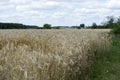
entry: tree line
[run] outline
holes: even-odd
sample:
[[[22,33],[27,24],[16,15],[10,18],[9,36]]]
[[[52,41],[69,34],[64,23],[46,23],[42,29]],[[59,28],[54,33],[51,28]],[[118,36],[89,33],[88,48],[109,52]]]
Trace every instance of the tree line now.
[[[36,29],[40,27],[37,26],[25,25],[17,23],[0,23],[0,29]]]
[[[116,28],[116,27],[119,28],[120,24],[120,17],[116,18],[113,16],[109,16],[108,15],[107,20],[104,24],[100,25],[95,24],[97,23],[93,23],[91,24],[93,25],[89,26],[86,27],[84,23],[83,23],[78,26],[74,26],[68,27],[70,26],[65,26],[67,28],[74,28],[79,29],[84,28],[97,29],[103,29]],[[59,29],[64,26],[57,26],[52,27],[51,24],[44,24],[42,27],[29,25],[25,25],[17,23],[0,23],[0,29]]]

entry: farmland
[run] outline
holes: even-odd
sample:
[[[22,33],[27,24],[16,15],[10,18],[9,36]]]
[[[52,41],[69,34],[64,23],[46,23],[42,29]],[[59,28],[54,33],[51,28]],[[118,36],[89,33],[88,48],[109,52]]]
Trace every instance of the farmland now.
[[[79,30],[75,29],[72,30],[68,29],[61,30],[63,29],[59,30],[0,30],[0,77],[1,75],[0,80],[84,80],[86,75],[89,70],[90,65],[91,66],[93,58],[94,58],[109,51],[110,47],[110,37],[108,33],[111,31],[108,29],[98,29],[100,30],[94,29],[83,29]]]

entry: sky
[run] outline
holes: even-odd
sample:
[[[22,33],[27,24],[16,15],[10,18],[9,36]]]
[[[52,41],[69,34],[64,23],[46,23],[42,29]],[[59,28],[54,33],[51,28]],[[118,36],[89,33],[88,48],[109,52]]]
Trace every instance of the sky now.
[[[91,25],[94,22],[98,24],[99,24],[103,23],[106,19],[107,16],[113,16],[118,17],[120,14],[120,0],[0,0],[0,22],[18,23],[22,23],[28,25],[34,25],[41,26],[46,23],[52,24],[52,26],[70,26],[79,25],[83,23],[87,25]]]

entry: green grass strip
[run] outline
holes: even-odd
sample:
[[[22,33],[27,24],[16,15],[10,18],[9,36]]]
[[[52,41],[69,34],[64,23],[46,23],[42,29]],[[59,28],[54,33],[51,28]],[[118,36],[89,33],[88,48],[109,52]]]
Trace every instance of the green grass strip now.
[[[98,58],[96,60],[93,65],[92,65],[90,74],[87,80],[120,80],[120,37],[114,37],[116,38],[112,39],[112,45],[109,53],[104,53],[106,54],[102,55]]]

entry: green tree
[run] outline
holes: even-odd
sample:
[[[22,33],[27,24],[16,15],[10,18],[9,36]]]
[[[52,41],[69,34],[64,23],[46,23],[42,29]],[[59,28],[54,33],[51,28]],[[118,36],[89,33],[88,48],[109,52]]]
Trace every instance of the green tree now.
[[[120,34],[120,16],[114,24],[114,26],[112,32],[112,33],[116,34]]]
[[[115,19],[114,16],[107,16],[107,19],[106,28],[113,28],[114,26]]]
[[[95,23],[93,23],[92,26],[93,29],[96,29],[97,28],[97,24]]]
[[[44,24],[43,27],[43,29],[51,29],[51,24]]]
[[[85,24],[80,24],[81,29],[82,28],[85,28]]]

